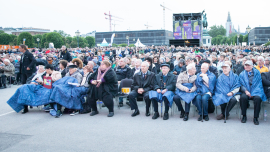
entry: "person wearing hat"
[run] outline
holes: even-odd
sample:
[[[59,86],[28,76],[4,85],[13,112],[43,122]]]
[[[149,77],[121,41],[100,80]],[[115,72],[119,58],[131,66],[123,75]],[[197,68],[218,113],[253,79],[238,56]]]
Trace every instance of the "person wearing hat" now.
[[[249,100],[253,100],[254,102],[254,117],[253,121],[255,125],[259,125],[259,123],[258,119],[261,108],[261,102],[263,102],[267,100],[266,96],[263,89],[262,80],[260,72],[255,68],[253,67],[253,63],[251,60],[247,60],[245,63],[244,67],[245,69],[239,76],[241,87],[241,89],[240,89],[242,93],[240,99],[240,105],[242,113],[243,116],[241,121],[242,123],[246,123],[247,119],[246,112],[249,104]]]
[[[215,88],[215,93],[212,99],[215,106],[219,106],[220,105],[222,113],[216,117],[218,119],[216,120],[226,119],[224,120],[228,119],[229,113],[234,106],[236,105],[237,101],[239,101],[240,98],[239,91],[241,85],[240,84],[238,75],[233,73],[231,70],[229,61],[227,61],[221,66],[223,71],[223,72],[219,77],[217,80],[216,89]],[[229,62],[229,64],[226,63]]]
[[[176,81],[176,77],[174,74],[170,73],[169,74],[170,66],[171,65],[165,64],[161,64],[161,68],[162,72],[155,76],[154,87],[153,91],[150,91],[149,94],[149,98],[151,99],[154,109],[154,115],[152,118],[152,119],[156,119],[159,117],[158,106],[158,102],[162,103],[164,100],[165,110],[163,120],[165,120],[169,119],[169,115],[168,112],[173,102],[173,98],[175,89]]]

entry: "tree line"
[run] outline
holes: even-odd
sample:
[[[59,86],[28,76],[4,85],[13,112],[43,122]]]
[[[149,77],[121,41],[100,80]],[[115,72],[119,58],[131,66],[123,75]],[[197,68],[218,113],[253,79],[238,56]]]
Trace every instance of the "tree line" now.
[[[49,43],[53,43],[55,48],[61,48],[62,45],[66,45],[66,47],[70,48],[68,47],[74,48],[78,46],[78,40],[79,42],[79,47],[94,47],[95,45],[95,38],[90,36],[85,37],[78,37],[77,39],[77,36],[71,37],[68,33],[67,35],[64,31],[60,30],[59,31],[55,30],[53,32],[42,34],[44,35],[37,35],[33,36],[28,32],[23,32],[18,36],[10,34],[5,33],[4,31],[0,30],[0,45],[11,45],[13,46],[23,44],[23,39],[26,39],[25,44],[30,48],[38,47],[38,43],[37,38],[39,38],[39,47],[42,48],[47,48],[49,47]]]

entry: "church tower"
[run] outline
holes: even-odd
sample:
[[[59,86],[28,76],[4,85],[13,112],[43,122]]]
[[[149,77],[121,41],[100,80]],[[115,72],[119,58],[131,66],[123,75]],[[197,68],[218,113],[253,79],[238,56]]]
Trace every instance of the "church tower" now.
[[[228,15],[226,25],[226,34],[227,38],[232,32],[233,30],[231,19],[230,12],[228,12]]]

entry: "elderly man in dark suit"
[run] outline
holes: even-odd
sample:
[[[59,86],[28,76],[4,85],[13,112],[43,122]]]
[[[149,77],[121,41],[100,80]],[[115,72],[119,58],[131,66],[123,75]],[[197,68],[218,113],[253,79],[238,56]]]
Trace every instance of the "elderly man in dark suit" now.
[[[22,52],[23,53],[21,57],[20,65],[21,77],[22,84],[25,84],[27,79],[34,73],[36,72],[36,60],[33,55],[33,54],[28,51],[26,45],[20,45],[19,48],[20,52]]]
[[[146,116],[150,116],[150,114],[149,109],[151,104],[151,100],[149,98],[149,91],[152,90],[153,90],[155,78],[155,74],[152,72],[148,71],[149,65],[149,63],[147,62],[143,62],[141,65],[141,71],[135,74],[133,79],[133,83],[131,87],[132,90],[130,94],[129,93],[129,98],[131,109],[131,110],[135,110],[133,114],[131,116],[133,117],[140,114],[137,104],[136,99],[139,95],[143,95],[143,97],[146,103]]]

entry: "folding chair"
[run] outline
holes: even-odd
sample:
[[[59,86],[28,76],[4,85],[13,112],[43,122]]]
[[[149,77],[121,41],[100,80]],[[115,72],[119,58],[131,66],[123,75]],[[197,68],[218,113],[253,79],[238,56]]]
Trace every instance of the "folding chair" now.
[[[121,80],[119,88],[119,93],[116,95],[115,100],[116,104],[118,107],[118,109],[120,109],[119,104],[119,97],[127,98],[129,94],[131,91],[131,86],[133,82],[133,80],[131,79],[124,79],[122,80]]]

